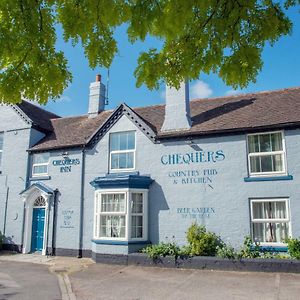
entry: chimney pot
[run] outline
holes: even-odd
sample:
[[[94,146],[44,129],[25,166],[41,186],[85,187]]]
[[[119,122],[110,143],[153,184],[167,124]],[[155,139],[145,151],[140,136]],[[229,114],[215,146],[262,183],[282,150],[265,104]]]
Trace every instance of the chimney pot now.
[[[101,76],[102,75],[98,74],[97,73],[95,82],[101,82]]]

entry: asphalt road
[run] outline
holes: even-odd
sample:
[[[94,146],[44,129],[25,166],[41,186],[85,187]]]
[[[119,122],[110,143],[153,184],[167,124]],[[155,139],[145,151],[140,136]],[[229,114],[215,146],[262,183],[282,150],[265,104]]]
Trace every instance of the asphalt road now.
[[[0,261],[0,300],[13,300],[17,299],[22,300],[33,300],[37,299],[48,300],[61,299],[61,294],[56,275],[49,272],[48,266],[29,263],[4,261]]]
[[[125,300],[160,299],[165,300],[170,299],[174,300],[181,299],[195,300],[226,299],[244,299],[267,300],[272,299],[296,300],[300,299],[300,274],[274,273],[233,272],[194,270],[168,269],[146,267],[124,266],[118,266],[98,264],[92,264],[86,269],[69,275],[73,291],[79,300],[88,299],[120,299]]]

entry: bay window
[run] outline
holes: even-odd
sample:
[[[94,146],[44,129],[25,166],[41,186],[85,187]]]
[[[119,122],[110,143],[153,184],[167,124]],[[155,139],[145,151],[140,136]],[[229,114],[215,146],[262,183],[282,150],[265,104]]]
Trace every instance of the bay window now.
[[[43,153],[37,153],[33,154],[32,165],[32,176],[41,176],[48,175],[48,169],[50,154],[47,152]]]
[[[146,223],[147,219],[147,197],[148,193],[147,190],[122,189],[120,190],[106,190],[96,191],[95,196],[95,206],[94,229],[94,239],[127,241],[134,240],[147,240],[147,227]]]
[[[290,223],[289,210],[288,199],[277,199],[250,199],[251,212],[252,238],[254,242],[259,242],[263,244],[279,244],[284,243],[286,239],[290,237]]]
[[[248,134],[248,160],[249,170],[250,176],[269,175],[282,175],[286,174],[286,163],[285,144],[282,130],[277,132],[266,133],[258,134]]]
[[[114,171],[127,170],[131,170],[135,168],[135,131],[130,131],[128,132],[119,132],[110,134],[110,170]]]

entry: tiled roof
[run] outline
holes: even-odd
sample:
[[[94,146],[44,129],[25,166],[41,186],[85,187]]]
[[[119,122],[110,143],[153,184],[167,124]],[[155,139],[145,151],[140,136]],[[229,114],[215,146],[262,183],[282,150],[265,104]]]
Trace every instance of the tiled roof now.
[[[192,120],[192,127],[188,130],[172,132],[160,132],[164,119],[165,105],[159,105],[144,107],[133,108],[132,110],[145,121],[145,122],[157,135],[157,139],[167,138],[209,135],[214,134],[222,134],[234,132],[243,132],[264,129],[295,127],[300,127],[300,87],[274,91],[246,94],[241,95],[206,99],[198,99],[190,101],[191,114]],[[51,120],[53,132],[49,134],[30,150],[44,150],[78,146],[85,145],[91,137],[105,122],[112,115],[113,111],[104,111],[94,118],[88,118],[88,116],[55,119]]]
[[[59,116],[55,114],[45,110],[40,107],[37,106],[26,101],[21,102],[23,103],[17,104],[16,104],[33,123],[33,127],[35,127],[42,130],[43,131],[53,131],[51,120],[52,119],[56,118],[60,118]]]

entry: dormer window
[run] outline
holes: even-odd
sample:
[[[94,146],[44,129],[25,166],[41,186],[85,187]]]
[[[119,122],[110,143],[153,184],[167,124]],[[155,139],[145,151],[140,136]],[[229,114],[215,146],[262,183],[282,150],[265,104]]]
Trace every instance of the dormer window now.
[[[129,131],[127,132],[119,132],[110,134],[110,171],[122,171],[131,170],[135,169],[135,131]]]
[[[46,153],[39,153],[33,154],[32,174],[32,176],[43,176],[48,175],[48,169],[50,154],[45,152]]]

